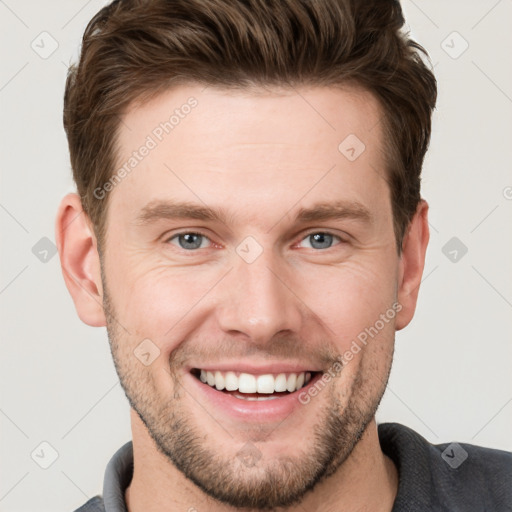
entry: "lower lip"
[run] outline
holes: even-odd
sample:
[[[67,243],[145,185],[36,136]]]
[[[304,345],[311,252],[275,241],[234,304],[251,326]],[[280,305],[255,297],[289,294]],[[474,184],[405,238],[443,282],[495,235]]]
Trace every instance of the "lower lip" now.
[[[307,385],[296,391],[275,399],[251,401],[238,398],[230,394],[219,391],[209,385],[202,382],[197,378],[191,374],[187,374],[187,378],[192,381],[193,385],[204,398],[216,408],[236,419],[247,421],[256,421],[261,423],[263,421],[281,421],[291,414],[295,409],[305,406],[299,400],[299,396],[303,396],[316,381],[321,378],[322,372],[315,374]],[[202,399],[200,403],[205,402]]]

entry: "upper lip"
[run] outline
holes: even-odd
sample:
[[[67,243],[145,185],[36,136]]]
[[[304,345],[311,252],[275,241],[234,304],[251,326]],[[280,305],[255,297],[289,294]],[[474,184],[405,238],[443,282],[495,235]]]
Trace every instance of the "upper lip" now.
[[[219,371],[223,372],[232,371],[257,375],[288,373],[315,372],[322,370],[315,366],[296,362],[275,362],[260,364],[244,361],[227,361],[215,363],[199,363],[196,365],[191,365],[188,370],[197,369],[208,371]]]

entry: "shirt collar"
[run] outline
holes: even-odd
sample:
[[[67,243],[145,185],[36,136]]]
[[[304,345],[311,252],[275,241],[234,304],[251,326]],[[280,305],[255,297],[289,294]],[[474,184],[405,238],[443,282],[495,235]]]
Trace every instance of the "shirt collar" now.
[[[133,448],[132,441],[129,441],[118,450],[111,459],[108,464],[105,472],[103,488],[103,499],[106,512],[127,512],[125,497],[125,491],[131,481],[133,474]]]

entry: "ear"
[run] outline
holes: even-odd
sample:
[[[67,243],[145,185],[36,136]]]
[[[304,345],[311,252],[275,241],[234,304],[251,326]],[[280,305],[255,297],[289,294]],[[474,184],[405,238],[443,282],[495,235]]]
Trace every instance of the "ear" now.
[[[56,241],[60,259],[62,271],[66,286],[72,297],[79,317],[87,325],[98,327],[107,325],[103,309],[103,292],[102,288],[99,256],[96,239],[92,225],[87,215],[83,210],[80,198],[76,193],[70,193],[63,198],[58,209],[55,226],[56,234]]]
[[[399,261],[398,300],[402,307],[396,318],[396,330],[402,329],[408,325],[412,319],[415,311],[419,289],[424,267],[426,251],[429,239],[428,210],[428,205],[426,201],[422,199],[419,204],[415,213],[410,223],[403,241],[402,249],[402,253]]]

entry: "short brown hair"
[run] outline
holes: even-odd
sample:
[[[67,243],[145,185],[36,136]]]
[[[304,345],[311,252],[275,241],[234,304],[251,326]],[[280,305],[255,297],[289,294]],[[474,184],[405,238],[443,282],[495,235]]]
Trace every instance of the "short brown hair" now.
[[[357,85],[370,92],[378,99],[384,114],[382,119],[388,152],[385,170],[390,188],[395,236],[399,253],[406,229],[420,201],[420,175],[431,132],[431,115],[436,103],[437,89],[435,77],[424,62],[426,51],[403,32],[404,20],[399,2],[391,0],[116,0],[96,13],[85,30],[78,64],[69,67],[64,98],[64,125],[68,139],[73,174],[84,210],[92,221],[100,250],[105,240],[108,201],[96,198],[94,191],[108,181],[116,166],[116,137],[122,116],[135,101],[144,101],[177,84],[196,83],[232,88],[309,85],[332,86],[347,84]]]

